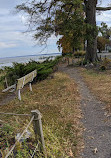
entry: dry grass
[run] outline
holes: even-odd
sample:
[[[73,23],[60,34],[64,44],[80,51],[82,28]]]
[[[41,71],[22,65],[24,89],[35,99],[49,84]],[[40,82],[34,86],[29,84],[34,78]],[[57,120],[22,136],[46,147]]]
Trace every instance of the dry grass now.
[[[4,112],[23,113],[29,113],[32,111],[30,110],[39,109],[43,116],[43,119],[42,117],[44,132],[46,145],[48,153],[53,158],[59,158],[61,154],[61,158],[76,157],[74,156],[78,155],[82,147],[82,127],[80,123],[81,114],[80,107],[80,97],[77,89],[77,85],[66,75],[62,73],[55,73],[54,78],[55,79],[48,79],[41,82],[33,85],[33,93],[29,92],[29,87],[26,87],[23,93],[22,94],[22,99],[21,103],[20,101],[16,99],[12,101],[7,105],[3,106],[0,107],[0,111]],[[2,116],[1,119],[2,120],[6,123],[11,124],[9,125],[13,127],[15,133],[21,132],[23,125],[27,123],[26,122],[27,117],[23,118],[24,117],[18,117]]]
[[[81,69],[82,74],[84,78],[84,79],[89,87],[96,96],[102,101],[106,103],[107,109],[110,113],[111,111],[111,71],[98,72],[100,73],[93,71],[95,70],[91,70]]]

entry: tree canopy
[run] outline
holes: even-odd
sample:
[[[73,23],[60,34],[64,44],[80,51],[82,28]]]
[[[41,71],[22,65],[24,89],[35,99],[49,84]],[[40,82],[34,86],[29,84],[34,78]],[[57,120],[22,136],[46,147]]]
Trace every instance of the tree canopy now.
[[[111,35],[111,27],[108,27],[106,23],[102,22],[101,25],[100,29],[99,30],[104,38],[109,39]]]
[[[84,15],[82,2],[84,1],[80,0],[68,0],[70,1],[64,0],[53,0],[51,1],[47,0],[39,1],[39,2],[36,0],[30,2],[24,3],[21,4],[16,7],[17,11],[23,11],[28,14],[29,27],[29,31],[33,31],[34,39],[38,40],[43,44],[46,42],[49,37],[51,37],[52,34],[59,35],[67,37],[71,37],[72,41],[70,45],[73,47],[79,43],[80,39],[83,35],[84,31]]]
[[[68,49],[73,52],[74,48],[78,48],[79,44],[80,45],[81,41],[87,40],[87,50],[86,57],[85,59],[90,62],[93,62],[97,60],[97,53],[96,55],[97,47],[97,37],[96,16],[96,10],[100,10],[104,11],[109,10],[111,9],[111,7],[105,7],[107,8],[101,7],[97,7],[97,0],[45,0],[30,0],[25,3],[20,4],[16,7],[17,11],[22,11],[28,15],[29,31],[32,31],[34,39],[39,40],[41,44],[42,44],[46,43],[47,39],[53,34],[58,35],[60,35],[60,38],[58,42],[59,48],[62,47],[64,51],[68,51],[66,50]]]
[[[97,39],[97,47],[99,51],[100,54],[103,50],[105,50],[105,45],[110,43],[109,39],[107,39],[102,36],[98,36]]]

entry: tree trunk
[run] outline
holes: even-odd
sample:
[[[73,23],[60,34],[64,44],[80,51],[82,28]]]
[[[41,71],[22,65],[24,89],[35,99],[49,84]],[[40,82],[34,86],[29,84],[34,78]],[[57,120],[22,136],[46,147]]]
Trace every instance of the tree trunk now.
[[[87,46],[85,60],[89,62],[93,62],[92,63],[98,60],[97,53],[97,34],[96,19],[96,8],[97,0],[84,0],[86,9],[86,19],[87,27],[86,31],[87,35]]]

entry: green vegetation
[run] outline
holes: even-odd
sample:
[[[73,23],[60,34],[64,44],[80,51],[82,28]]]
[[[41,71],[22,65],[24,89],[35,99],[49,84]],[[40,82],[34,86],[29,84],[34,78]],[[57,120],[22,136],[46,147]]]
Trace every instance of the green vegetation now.
[[[75,57],[84,57],[86,53],[85,51],[76,51],[74,54]]]
[[[98,28],[96,25],[96,10],[102,11],[111,10],[111,7],[97,7],[97,5],[99,1],[97,0],[72,0],[60,0],[54,1],[56,0],[51,0],[50,2],[47,0],[39,1],[35,1],[31,0],[30,2],[22,3],[21,5],[17,5],[16,8],[17,12],[23,11],[22,12],[28,16],[28,18],[30,26],[30,31],[34,30],[33,31],[33,36],[35,40],[40,40],[38,41],[42,44],[46,43],[47,39],[51,37],[51,35],[55,34],[56,35],[60,35],[59,39],[57,43],[60,50],[62,47],[62,52],[65,53],[73,53],[75,50],[80,49],[87,39],[87,49],[86,53],[85,60],[91,63],[97,61],[98,61],[97,52],[97,42]],[[104,35],[108,37],[109,36],[109,32],[103,22],[101,30]],[[104,29],[106,29],[106,33],[105,34]]]
[[[35,40],[39,40],[40,43],[44,44],[51,35],[56,34],[56,36],[59,35],[61,35],[57,43],[59,48],[62,48],[62,52],[72,52],[73,54],[74,49],[79,49],[81,46],[82,41],[83,43],[83,38],[85,30],[84,21],[84,15],[83,4],[83,0],[73,0],[75,1],[69,0],[70,1],[64,0],[59,0],[57,1],[53,0],[49,2],[48,0],[38,1],[33,1],[31,0],[29,4],[29,2],[25,3],[23,3],[20,5],[16,6],[16,8],[18,12],[22,11],[22,12],[26,13],[29,18],[30,28],[33,26],[33,36]]]
[[[97,39],[97,47],[99,51],[100,54],[103,50],[105,50],[105,45],[110,43],[109,39],[107,39],[101,36],[98,36]]]
[[[101,51],[105,50],[105,45],[109,45],[110,43],[110,42],[111,28],[108,27],[106,23],[102,22],[100,27],[99,28],[99,34],[102,34],[100,35],[102,36],[99,35],[97,38],[97,47],[99,51],[100,54],[101,52]]]
[[[5,67],[4,70],[0,70],[4,72],[4,76],[2,72],[2,76],[0,78],[0,82],[4,83],[3,82],[5,77],[6,77],[9,85],[15,84],[17,80],[18,79],[22,77],[27,74],[36,69],[37,71],[37,76],[36,80],[40,80],[39,81],[44,79],[48,77],[50,73],[51,74],[55,70],[57,69],[55,68],[61,57],[62,56],[57,57],[53,60],[50,60],[50,58],[48,58],[43,62],[42,63],[34,61],[31,61],[25,64],[21,63],[13,63],[13,66],[11,67]]]

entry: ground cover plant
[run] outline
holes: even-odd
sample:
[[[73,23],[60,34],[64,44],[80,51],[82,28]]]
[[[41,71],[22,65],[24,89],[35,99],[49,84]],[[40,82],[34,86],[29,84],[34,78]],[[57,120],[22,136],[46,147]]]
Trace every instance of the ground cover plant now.
[[[31,94],[27,85],[22,93],[22,99],[21,103],[18,99],[15,99],[8,104],[0,107],[0,111],[4,112],[23,113],[29,113],[30,115],[31,110],[33,110],[38,109],[42,114],[43,128],[45,139],[46,148],[48,157],[53,158],[69,158],[77,156],[79,152],[83,146],[82,141],[82,127],[79,121],[81,117],[80,104],[80,98],[77,87],[73,80],[71,80],[67,75],[58,72],[54,74],[54,78],[52,79],[47,79],[37,83],[38,84],[33,84],[33,91]],[[30,118],[26,117],[22,117],[9,116],[1,115],[0,129],[1,127],[2,131],[0,134],[0,143],[1,149],[0,149],[2,153],[6,153],[7,151],[11,146],[14,142],[13,140],[15,135],[23,130]],[[33,138],[32,136],[30,144],[29,142],[28,144],[33,151],[34,145]],[[32,133],[33,136],[32,127],[32,125],[29,129]],[[18,149],[18,150],[20,154],[21,149]],[[23,151],[26,153],[27,150]],[[28,154],[30,153],[28,149]],[[21,158],[24,154],[23,152]],[[3,134],[3,132],[5,133],[7,134]]]
[[[4,82],[4,78],[6,77],[9,85],[15,84],[18,78],[19,79],[21,77],[25,76],[27,74],[36,69],[38,74],[37,76],[37,80],[39,80],[39,81],[44,79],[48,77],[48,75],[52,73],[54,69],[54,66],[58,64],[56,63],[58,63],[60,58],[62,57],[60,56],[56,57],[54,60],[50,59],[50,57],[48,58],[44,61],[42,63],[38,62],[32,60],[27,63],[23,64],[25,63],[13,63],[13,66],[11,67],[4,67],[3,70],[4,76],[3,74],[0,78],[0,82],[4,83],[2,82]]]
[[[110,87],[111,83],[111,70],[100,71],[96,71],[93,69],[87,69],[83,68],[85,69],[81,69],[82,74],[84,79],[89,87],[92,91],[99,99],[100,100],[106,103],[107,110],[110,112],[111,112],[111,85]]]

